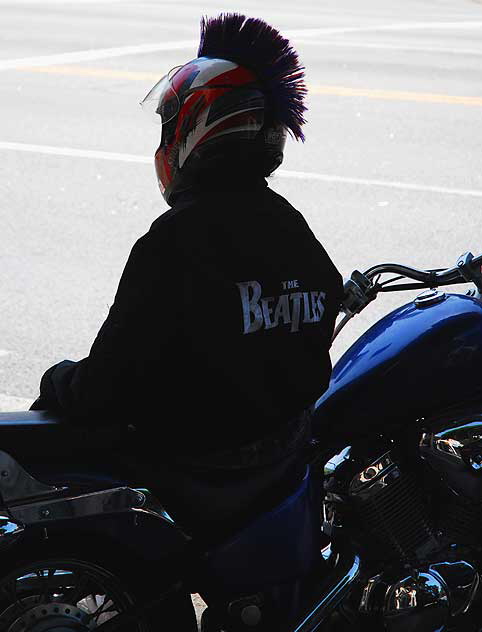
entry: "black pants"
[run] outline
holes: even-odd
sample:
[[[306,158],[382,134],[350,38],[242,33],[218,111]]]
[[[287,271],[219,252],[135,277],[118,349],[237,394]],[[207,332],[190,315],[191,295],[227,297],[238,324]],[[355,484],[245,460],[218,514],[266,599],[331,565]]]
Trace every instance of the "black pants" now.
[[[195,537],[212,541],[233,530],[238,530],[252,517],[282,501],[291,491],[304,474],[305,469],[304,454],[311,438],[311,411],[305,411],[297,418],[278,429],[275,433],[237,448],[206,454],[186,455],[176,454],[176,459],[160,454],[156,459],[156,453],[145,448],[153,442],[133,433],[132,441],[127,446],[126,460],[138,475],[144,478],[144,484],[149,486],[175,520]],[[138,455],[143,455],[142,461]]]
[[[258,515],[276,506],[298,486],[306,467],[300,453],[296,451],[277,462],[244,469],[223,469],[203,470],[164,464],[155,466],[142,464],[137,469],[142,471],[147,484],[173,518],[197,543],[200,549],[214,547],[241,529]],[[195,613],[189,593],[178,595],[159,612],[159,625],[153,629],[160,632],[195,632],[197,628]],[[202,586],[194,588],[202,593]]]

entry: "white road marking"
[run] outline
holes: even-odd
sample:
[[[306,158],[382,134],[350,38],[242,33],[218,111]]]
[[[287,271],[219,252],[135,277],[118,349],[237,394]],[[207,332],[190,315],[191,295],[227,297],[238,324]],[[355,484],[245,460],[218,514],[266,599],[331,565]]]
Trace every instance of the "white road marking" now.
[[[86,50],[24,58],[0,60],[0,71],[5,70],[33,66],[42,66],[81,62],[162,51],[187,50],[196,50],[199,44],[198,40],[185,40],[181,41],[162,42],[110,48]],[[436,30],[459,29],[476,30],[482,28],[482,22],[474,21],[454,21],[452,22],[419,22],[371,25],[352,27],[326,27],[307,29],[288,30],[283,33],[290,38],[307,38],[325,35],[333,35],[351,33],[422,30],[427,29]]]
[[[91,61],[110,58],[162,51],[170,51],[190,49],[194,52],[197,48],[199,44],[199,40],[187,40],[183,41],[165,42],[119,47],[78,51],[56,54],[6,60],[0,60],[0,71],[4,70],[34,66],[44,66]]]
[[[424,46],[400,43],[396,44],[358,41],[352,40],[342,40],[338,41],[331,39],[327,40],[297,39],[297,45],[313,45],[317,46],[353,48],[361,48],[381,50],[394,50],[408,52],[425,52],[437,54],[447,54],[475,56],[482,56],[482,49],[462,48],[454,48],[440,47],[425,45]]]
[[[52,5],[73,4],[74,0],[15,0],[15,4],[19,4],[21,5],[25,4],[29,5],[32,4]],[[75,0],[75,5],[82,4],[109,4],[125,2],[125,0]]]
[[[35,397],[27,398],[18,397],[0,393],[0,412],[9,412],[24,411],[28,410],[31,405],[35,399]]]
[[[153,164],[154,158],[123,153],[106,152],[95,150],[89,150],[41,145],[28,144],[9,142],[0,142],[0,149],[55,155],[62,156],[87,158],[126,162],[149,163]]]
[[[355,27],[327,27],[304,29],[288,30],[283,33],[290,38],[305,37],[309,37],[321,35],[331,35],[351,33],[394,31],[429,30],[476,30],[482,28],[482,21],[455,21],[451,22],[416,22],[385,24],[378,24]]]
[[[336,183],[350,184],[366,186],[374,186],[405,190],[436,193],[441,194],[449,194],[470,197],[478,197],[482,198],[482,190],[464,189],[426,185],[415,183],[410,183],[395,181],[389,181],[374,179],[357,178],[333,175],[329,174],[321,174],[310,172],[303,172],[282,170],[277,172],[280,176],[289,178],[307,180],[313,180]]]
[[[443,187],[396,181],[389,181],[376,179],[358,178],[319,173],[284,170],[279,170],[275,173],[278,177],[334,183],[381,187],[404,190],[482,198],[482,190]],[[147,156],[70,148],[9,142],[0,142],[0,149],[71,157],[96,159],[149,164],[153,164],[153,158]]]
[[[4,357],[10,354],[10,351],[2,349],[0,349],[0,358]]]

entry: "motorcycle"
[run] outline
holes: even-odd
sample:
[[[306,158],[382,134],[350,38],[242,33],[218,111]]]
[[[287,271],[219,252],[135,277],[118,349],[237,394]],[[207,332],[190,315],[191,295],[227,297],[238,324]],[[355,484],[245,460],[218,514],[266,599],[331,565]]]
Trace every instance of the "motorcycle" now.
[[[182,591],[199,592],[208,605],[201,622],[203,632],[255,631],[302,632],[355,630],[429,632],[482,630],[482,386],[479,375],[482,352],[482,258],[466,253],[449,269],[420,270],[399,264],[379,264],[362,273],[356,270],[347,281],[335,337],[350,320],[384,292],[422,290],[415,299],[382,318],[350,347],[334,367],[329,388],[313,407],[314,438],[306,455],[307,468],[303,480],[279,505],[271,507],[219,541],[198,542],[171,517],[154,493],[155,483],[138,486],[112,467],[113,431],[75,429],[45,412],[0,413],[0,631],[5,632],[110,632],[163,630],[158,613]],[[466,294],[444,293],[440,287],[466,283],[474,285]]]

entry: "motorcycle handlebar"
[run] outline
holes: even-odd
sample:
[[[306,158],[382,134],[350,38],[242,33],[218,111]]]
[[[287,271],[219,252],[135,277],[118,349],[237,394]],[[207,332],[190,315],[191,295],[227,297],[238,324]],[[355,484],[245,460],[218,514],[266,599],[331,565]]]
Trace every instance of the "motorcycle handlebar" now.
[[[370,281],[381,274],[387,273],[391,273],[399,275],[425,284],[442,285],[454,283],[475,282],[482,276],[480,268],[482,261],[482,254],[475,258],[470,253],[466,253],[459,258],[455,267],[446,269],[426,270],[422,270],[399,264],[388,263],[386,264],[379,264],[368,269],[364,274]]]
[[[351,318],[362,311],[366,306],[376,298],[379,292],[410,290],[424,288],[434,288],[438,286],[470,282],[475,284],[480,294],[482,294],[482,254],[474,258],[471,252],[467,252],[460,256],[455,267],[445,269],[421,270],[408,266],[393,263],[379,264],[370,268],[363,273],[355,270],[345,284],[345,295],[340,307],[345,316],[336,328],[333,339],[337,336]],[[397,274],[395,278],[378,284],[378,276],[387,273]],[[417,282],[410,284],[393,284],[401,278],[407,278]]]
[[[424,283],[431,280],[440,279],[442,275],[446,275],[453,272],[457,273],[457,276],[461,276],[456,268],[449,269],[442,272],[438,270],[422,270],[399,264],[387,263],[376,265],[369,269],[364,273],[367,278],[371,280],[381,274],[388,273],[392,273]]]

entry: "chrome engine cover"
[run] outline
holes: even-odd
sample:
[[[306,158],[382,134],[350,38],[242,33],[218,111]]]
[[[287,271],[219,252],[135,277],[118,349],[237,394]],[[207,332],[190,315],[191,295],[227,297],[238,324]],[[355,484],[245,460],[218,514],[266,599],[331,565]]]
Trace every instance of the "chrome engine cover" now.
[[[468,611],[475,597],[480,581],[479,576],[472,565],[464,561],[434,563],[390,584],[385,581],[382,574],[375,576],[368,581],[364,588],[359,607],[360,613],[369,615],[378,614],[383,620],[386,632],[402,632],[406,630],[429,632],[442,632],[449,629],[451,618],[464,614]]]
[[[475,503],[482,504],[482,412],[470,414],[444,416],[435,420],[428,420],[420,442],[420,454],[443,479],[452,490]]]
[[[446,629],[445,625],[449,618],[449,595],[444,583],[436,576],[429,572],[420,572],[415,576],[409,576],[402,579],[388,588],[385,598],[385,602],[383,610],[383,618],[387,632],[402,632],[407,629],[429,632],[439,632]]]

